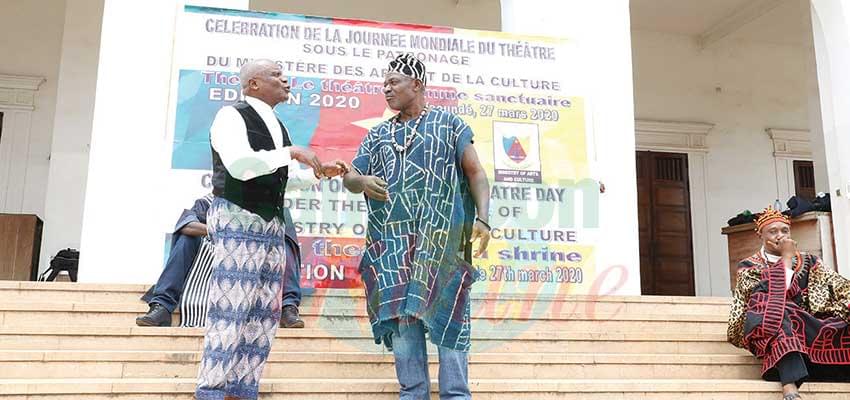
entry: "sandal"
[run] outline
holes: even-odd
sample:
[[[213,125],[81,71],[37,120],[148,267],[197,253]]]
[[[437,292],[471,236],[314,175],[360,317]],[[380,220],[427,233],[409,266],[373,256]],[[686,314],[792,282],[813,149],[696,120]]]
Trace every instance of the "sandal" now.
[[[798,400],[796,399],[802,400],[802,398],[799,393],[794,393],[790,394],[784,395],[783,400]]]

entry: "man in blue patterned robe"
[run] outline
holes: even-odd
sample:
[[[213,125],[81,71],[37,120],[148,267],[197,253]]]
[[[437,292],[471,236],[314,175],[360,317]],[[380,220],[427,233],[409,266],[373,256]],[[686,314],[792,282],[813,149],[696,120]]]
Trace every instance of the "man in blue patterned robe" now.
[[[352,170],[343,177],[346,188],[353,192],[366,194],[368,208],[367,247],[359,268],[367,293],[367,309],[376,342],[393,349],[401,399],[429,399],[430,388],[425,337],[426,332],[439,351],[439,383],[441,399],[471,399],[468,384],[468,353],[470,346],[470,288],[475,275],[471,266],[471,242],[480,240],[474,256],[479,256],[486,250],[490,228],[488,224],[489,183],[472,144],[472,130],[462,119],[452,113],[429,106],[425,101],[426,72],[424,64],[409,53],[390,62],[383,89],[389,107],[400,113],[369,131],[352,162]]]

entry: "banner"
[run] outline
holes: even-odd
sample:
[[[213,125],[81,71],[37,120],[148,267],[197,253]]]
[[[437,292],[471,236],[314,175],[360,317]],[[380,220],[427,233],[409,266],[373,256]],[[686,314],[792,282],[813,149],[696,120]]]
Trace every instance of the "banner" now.
[[[490,180],[492,238],[486,256],[475,260],[478,284],[473,285],[473,292],[585,294],[591,292],[595,276],[594,252],[598,225],[598,183],[591,179],[588,138],[591,131],[580,47],[568,39],[521,36],[495,32],[187,6],[178,20],[170,115],[168,188],[175,213],[211,190],[209,128],[217,110],[240,99],[239,68],[253,58],[267,58],[277,62],[291,79],[292,89],[289,101],[274,108],[279,118],[286,124],[295,145],[312,147],[324,162],[340,158],[349,163],[368,130],[394,115],[384,100],[382,85],[388,61],[408,51],[425,62],[428,73],[427,102],[460,115],[473,129],[475,147]],[[363,195],[346,192],[340,179],[326,180],[307,190],[287,193],[287,204],[293,215],[303,254],[302,288],[362,288],[357,270],[363,246],[367,209]]]

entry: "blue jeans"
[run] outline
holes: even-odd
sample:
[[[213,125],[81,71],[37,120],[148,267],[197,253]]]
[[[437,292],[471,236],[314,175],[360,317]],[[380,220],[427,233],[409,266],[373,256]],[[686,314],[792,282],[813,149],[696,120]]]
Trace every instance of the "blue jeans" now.
[[[175,233],[176,238],[172,246],[168,259],[162,272],[155,286],[152,299],[148,303],[158,303],[172,313],[177,306],[181,298],[187,276],[201,245],[202,238]]]
[[[302,296],[300,285],[300,257],[296,257],[298,244],[293,242],[288,238],[285,239],[286,264],[283,279],[283,289],[282,306],[293,305],[299,307]]]
[[[425,400],[430,399],[430,382],[424,324],[418,319],[402,319],[399,323],[399,335],[393,335],[392,342],[396,372],[400,387],[400,400]],[[438,347],[439,361],[439,392],[441,400],[460,400],[471,399],[471,395],[468,385],[468,353],[441,347]]]

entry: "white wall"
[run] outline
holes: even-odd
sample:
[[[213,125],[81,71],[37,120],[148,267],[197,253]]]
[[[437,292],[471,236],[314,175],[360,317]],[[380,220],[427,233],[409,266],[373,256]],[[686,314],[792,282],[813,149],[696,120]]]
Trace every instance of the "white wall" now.
[[[710,287],[699,295],[729,296],[728,256],[726,238],[720,232],[727,220],[743,210],[759,211],[778,197],[772,142],[764,129],[770,127],[808,129],[808,50],[800,45],[751,41],[744,34],[732,35],[703,50],[698,47],[695,40],[688,36],[642,31],[632,31],[634,73],[635,115],[640,119],[708,122],[716,125],[707,136],[708,153],[706,159],[708,204]]]
[[[501,27],[500,22],[500,13],[501,9],[499,0],[363,0],[351,1],[329,0],[250,0],[251,10],[269,11],[344,18],[351,18],[456,27],[460,28],[499,31]]]
[[[36,93],[34,110],[32,114],[30,137],[23,138],[23,145],[12,153],[10,176],[8,184],[0,188],[0,192],[5,192],[7,200],[0,205],[0,212],[15,213],[32,213],[44,218],[44,206],[57,88],[58,75],[65,7],[65,0],[5,0],[0,3],[0,46],[0,74],[38,76],[47,78]],[[13,140],[9,132],[4,132],[4,140]]]
[[[49,260],[58,250],[69,247],[79,249],[88,164],[88,152],[91,135],[91,124],[94,105],[103,0],[69,0],[66,7],[59,65],[58,88],[54,121],[49,172],[46,183],[46,193],[40,269],[44,271],[49,265]]]

